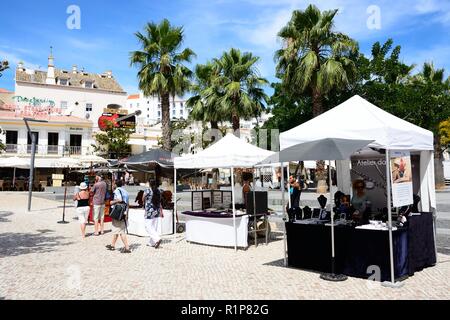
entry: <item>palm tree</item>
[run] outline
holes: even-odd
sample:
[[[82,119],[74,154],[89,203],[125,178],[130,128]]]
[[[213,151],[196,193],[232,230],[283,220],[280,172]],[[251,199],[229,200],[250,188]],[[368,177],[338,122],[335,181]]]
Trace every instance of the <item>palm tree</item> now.
[[[356,73],[355,63],[351,58],[358,50],[357,43],[346,35],[333,30],[334,26],[333,20],[338,10],[320,11],[315,5],[309,5],[304,11],[294,10],[291,19],[286,26],[277,34],[284,40],[285,46],[276,52],[274,59],[278,60],[277,71],[284,84],[292,90],[298,90],[311,96],[312,100],[314,117],[323,112],[322,100],[324,96],[333,89],[343,89],[352,81]]]
[[[139,88],[145,96],[157,95],[161,98],[162,124],[162,129],[163,149],[171,151],[170,101],[170,97],[181,96],[189,89],[192,72],[183,64],[190,61],[196,55],[190,48],[181,49],[184,35],[182,27],[173,27],[168,20],[164,19],[158,24],[151,22],[146,25],[144,29],[144,34],[140,32],[135,33],[142,50],[130,52],[130,59],[131,65],[138,66]]]
[[[226,118],[219,108],[219,100],[220,93],[213,84],[218,75],[217,70],[211,62],[207,62],[206,64],[198,64],[195,69],[195,82],[192,86],[191,91],[196,93],[186,101],[186,105],[192,109],[189,116],[193,120],[205,122],[210,122],[211,129],[219,129],[218,122],[221,121],[226,120]]]
[[[411,83],[423,84],[428,83],[441,84],[446,83],[444,80],[444,75],[445,71],[443,68],[439,69],[435,69],[433,62],[427,63],[429,62],[425,62],[423,65],[422,70],[421,72],[411,77]]]
[[[214,80],[208,91],[209,95],[207,99],[208,103],[220,102],[220,109],[223,114],[228,116],[231,121],[233,130],[237,136],[239,136],[240,122],[241,117],[248,119],[250,117],[259,115],[264,108],[264,102],[268,100],[267,95],[263,91],[262,87],[268,84],[268,81],[260,76],[256,66],[259,58],[248,52],[242,53],[240,50],[232,48],[229,52],[224,52],[221,58],[212,60],[218,75]],[[212,94],[214,92],[219,94]]]

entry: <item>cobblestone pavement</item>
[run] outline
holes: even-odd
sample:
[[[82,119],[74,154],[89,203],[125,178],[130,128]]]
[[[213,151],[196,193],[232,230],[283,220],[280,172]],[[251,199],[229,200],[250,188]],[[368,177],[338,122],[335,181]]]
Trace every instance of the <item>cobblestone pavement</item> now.
[[[208,299],[402,299],[450,299],[450,256],[439,253],[437,266],[419,272],[404,281],[404,286],[399,289],[388,288],[362,279],[350,278],[344,282],[333,283],[320,280],[318,273],[283,267],[283,242],[281,236],[271,241],[269,245],[251,246],[246,250],[238,250],[187,243],[181,235],[165,237],[160,249],[146,248],[146,238],[129,236],[133,252],[129,254],[108,251],[103,247],[110,242],[111,234],[81,239],[73,207],[68,209],[66,219],[71,222],[65,225],[56,223],[62,216],[61,203],[50,200],[33,198],[32,212],[26,213],[27,194],[0,193],[0,299]],[[93,226],[88,226],[88,232],[93,232]]]

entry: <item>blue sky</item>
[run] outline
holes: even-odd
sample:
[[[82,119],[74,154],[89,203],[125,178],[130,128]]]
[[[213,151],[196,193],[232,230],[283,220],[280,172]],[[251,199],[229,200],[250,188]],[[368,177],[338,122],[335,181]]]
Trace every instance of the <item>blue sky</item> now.
[[[129,52],[139,48],[133,32],[142,30],[147,21],[157,21],[167,17],[174,25],[183,25],[185,30],[185,45],[196,51],[197,57],[193,63],[202,63],[233,47],[252,52],[261,58],[259,68],[262,75],[275,82],[273,54],[281,45],[275,34],[289,19],[293,9],[303,9],[310,3],[315,3],[321,10],[339,8],[339,13],[336,22],[336,29],[346,33],[359,42],[361,51],[368,55],[374,41],[383,41],[392,36],[394,43],[402,46],[401,59],[408,63],[415,63],[420,66],[424,61],[433,61],[436,67],[446,67],[448,77],[450,68],[450,0],[309,0],[187,0],[183,1],[139,0],[118,1],[96,0],[45,0],[39,1],[21,0],[11,1],[2,1],[3,12],[0,21],[0,58],[10,60],[11,69],[7,70],[0,79],[0,88],[14,90],[14,70],[18,61],[23,60],[26,67],[46,70],[49,46],[53,46],[56,67],[70,70],[73,63],[89,72],[101,73],[109,69],[128,93],[137,92],[136,69],[129,66]],[[66,27],[66,21],[69,17],[66,9],[71,5],[78,5],[81,11],[81,30],[71,30]],[[367,28],[367,22],[372,16],[370,5],[376,5],[380,11],[380,29]]]

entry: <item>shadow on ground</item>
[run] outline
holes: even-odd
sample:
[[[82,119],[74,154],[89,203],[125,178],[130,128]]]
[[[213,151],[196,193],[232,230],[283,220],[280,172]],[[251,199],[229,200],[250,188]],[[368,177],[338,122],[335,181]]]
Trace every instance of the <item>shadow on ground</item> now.
[[[12,221],[6,218],[7,217],[13,215],[13,212],[4,211],[0,211],[0,222],[10,222]]]
[[[17,256],[32,253],[42,253],[54,251],[63,246],[72,244],[74,242],[69,242],[63,241],[67,238],[60,236],[51,236],[51,230],[39,230],[40,234],[22,233],[15,233],[9,232],[0,234],[0,258],[12,256]]]

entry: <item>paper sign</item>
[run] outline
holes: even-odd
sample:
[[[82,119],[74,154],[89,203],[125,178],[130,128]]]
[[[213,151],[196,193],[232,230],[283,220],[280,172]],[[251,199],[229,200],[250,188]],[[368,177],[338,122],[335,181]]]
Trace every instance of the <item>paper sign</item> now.
[[[224,191],[223,194],[223,205],[226,207],[230,206],[232,202],[232,193],[229,191]]]
[[[222,192],[220,191],[213,191],[213,202],[214,206],[218,206],[222,205]]]
[[[408,205],[413,204],[412,170],[410,152],[408,151],[392,151],[390,155],[390,169],[391,175],[392,197],[394,207],[400,207]]]
[[[202,210],[202,193],[201,191],[199,192],[192,192],[192,211]]]

